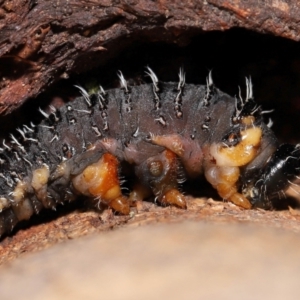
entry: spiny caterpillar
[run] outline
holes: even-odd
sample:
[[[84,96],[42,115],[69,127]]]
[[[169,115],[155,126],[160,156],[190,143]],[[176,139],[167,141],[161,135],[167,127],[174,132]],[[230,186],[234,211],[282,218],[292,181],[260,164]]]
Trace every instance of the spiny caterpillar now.
[[[299,174],[300,147],[286,144],[280,145],[270,129],[271,123],[265,124],[262,117],[265,113],[253,98],[251,79],[246,79],[246,97],[232,97],[215,88],[210,72],[205,85],[186,84],[183,69],[179,73],[179,82],[161,83],[149,67],[147,73],[153,83],[130,86],[119,71],[120,87],[106,91],[101,87],[96,94],[90,95],[80,86],[82,96],[58,109],[51,105],[49,112],[40,110],[45,119],[39,124],[24,125],[11,135],[9,141],[3,140],[0,150],[0,235],[10,231],[19,221],[28,219],[34,214],[38,214],[42,208],[55,208],[58,204],[71,201],[78,195],[83,195],[102,203],[122,214],[130,214],[130,203],[153,194],[158,202],[164,205],[173,205],[186,209],[186,199],[178,188],[185,179],[205,177],[223,199],[245,208],[259,207],[271,208],[273,203],[287,188]],[[125,162],[132,169],[136,177],[133,189],[128,196],[123,195],[120,184],[120,164]]]

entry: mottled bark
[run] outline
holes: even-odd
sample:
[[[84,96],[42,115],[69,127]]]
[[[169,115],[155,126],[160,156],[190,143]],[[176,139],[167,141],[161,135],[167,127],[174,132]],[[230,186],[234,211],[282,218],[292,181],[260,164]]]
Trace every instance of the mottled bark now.
[[[230,203],[225,203],[203,198],[189,198],[187,210],[180,209],[173,207],[167,207],[163,208],[148,202],[138,202],[136,208],[132,212],[130,216],[117,216],[113,214],[111,210],[106,210],[101,214],[92,211],[88,212],[73,212],[68,214],[51,220],[45,223],[35,222],[35,224],[24,230],[20,230],[10,237],[3,238],[0,244],[0,265],[33,252],[39,251],[54,245],[71,239],[75,239],[88,234],[99,233],[104,236],[109,232],[116,229],[129,230],[140,226],[171,223],[180,223],[188,221],[204,222],[222,224],[222,228],[225,224],[235,224],[239,225],[246,224],[256,224],[258,232],[264,228],[280,228],[288,231],[300,233],[300,212],[292,209],[283,211],[245,210],[240,208]],[[124,245],[120,245],[120,251]]]
[[[35,96],[45,89],[52,83],[62,78],[66,78],[71,74],[82,72],[104,63],[109,57],[113,57],[135,40],[160,41],[184,45],[188,43],[190,38],[203,31],[224,30],[234,27],[241,27],[264,33],[269,33],[295,40],[299,40],[300,25],[299,21],[300,8],[295,0],[269,0],[265,1],[251,0],[247,1],[230,0],[184,1],[153,1],[149,0],[113,1],[108,0],[96,1],[65,0],[57,1],[35,0],[9,0],[1,1],[0,16],[0,113],[5,114],[10,112],[20,105],[29,97]]]

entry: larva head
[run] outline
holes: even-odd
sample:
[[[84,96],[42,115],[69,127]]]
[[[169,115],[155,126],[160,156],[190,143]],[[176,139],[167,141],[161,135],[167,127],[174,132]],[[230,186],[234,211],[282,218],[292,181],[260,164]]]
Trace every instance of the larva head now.
[[[210,148],[210,153],[216,161],[216,165],[220,167],[224,167],[233,166],[238,167],[245,166],[255,158],[259,149],[261,141],[262,135],[262,129],[259,127],[252,126],[236,132],[233,131],[226,135],[221,143],[213,143]]]
[[[277,201],[285,197],[285,191],[289,186],[296,191],[297,188],[294,182],[296,178],[300,175],[300,145],[281,144],[277,149],[265,165],[261,168],[259,175],[253,180],[246,183],[243,189],[245,195],[247,195],[251,200],[253,207],[258,207],[266,209],[272,208]]]
[[[262,128],[255,126],[244,126],[243,130],[237,129],[239,130],[234,129],[230,133],[225,135],[221,143],[212,143],[209,149],[210,160],[205,166],[205,175],[207,179],[217,190],[221,197],[245,208],[250,208],[251,204],[245,196],[239,193],[240,179],[241,168],[245,168],[249,163],[255,159],[260,150],[262,135]]]
[[[254,201],[249,190],[246,192],[241,188],[248,184],[248,179],[257,178],[259,171],[266,163],[275,150],[276,140],[267,125],[264,124],[261,115],[261,109],[255,102],[252,97],[252,89],[251,80],[246,80],[247,86],[247,95],[245,101],[241,97],[235,101],[235,109],[231,118],[231,122],[229,130],[225,129],[223,133],[216,136],[206,150],[206,157],[204,167],[205,176],[210,183],[215,187],[222,198],[230,201],[246,208],[251,207]]]

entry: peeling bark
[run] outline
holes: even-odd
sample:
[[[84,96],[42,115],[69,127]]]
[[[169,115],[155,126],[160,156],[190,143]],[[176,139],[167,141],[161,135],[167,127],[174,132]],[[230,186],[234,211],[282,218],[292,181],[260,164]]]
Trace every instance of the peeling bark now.
[[[144,40],[149,42],[160,41],[186,45],[192,37],[204,31],[221,30],[226,30],[233,27],[241,27],[264,33],[269,33],[299,41],[300,23],[299,24],[300,8],[295,0],[284,1],[276,0],[259,1],[255,0],[243,1],[234,0],[176,1],[171,0],[156,2],[148,0],[116,1],[95,1],[63,0],[55,2],[50,1],[26,0],[8,0],[1,3],[0,14],[0,115],[9,113],[22,104],[27,98],[36,96],[54,82],[62,78],[67,78],[71,74],[83,72],[102,64],[110,57],[114,57],[123,49],[136,40]]]

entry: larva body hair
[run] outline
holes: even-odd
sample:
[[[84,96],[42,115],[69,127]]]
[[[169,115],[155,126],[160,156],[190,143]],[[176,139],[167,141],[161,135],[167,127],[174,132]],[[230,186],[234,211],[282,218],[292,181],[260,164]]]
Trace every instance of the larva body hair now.
[[[121,72],[119,72],[120,88],[105,91],[101,86],[97,94],[89,95],[82,87],[78,87],[82,96],[60,108],[50,107],[48,111],[39,110],[45,119],[39,124],[26,124],[11,134],[2,143],[0,150],[0,236],[8,232],[20,221],[28,219],[45,208],[55,209],[58,204],[73,201],[79,194],[94,199],[95,203],[103,203],[122,214],[129,214],[131,202],[153,194],[156,200],[163,204],[186,208],[186,200],[178,188],[185,179],[205,177],[217,191],[221,198],[246,208],[258,206],[267,208],[271,207],[276,194],[283,192],[299,173],[299,151],[278,152],[278,142],[270,128],[263,121],[261,108],[253,99],[252,83],[250,79],[246,80],[246,97],[231,97],[215,87],[210,73],[205,85],[186,84],[184,71],[180,69],[178,82],[162,83],[149,67],[147,73],[152,83],[130,86]],[[123,195],[120,185],[121,162],[126,162],[133,170],[136,177],[133,189],[128,196]],[[269,184],[275,175],[281,179],[281,186],[271,188]],[[278,165],[278,161],[286,159],[288,155],[293,157],[288,166],[284,164]]]

